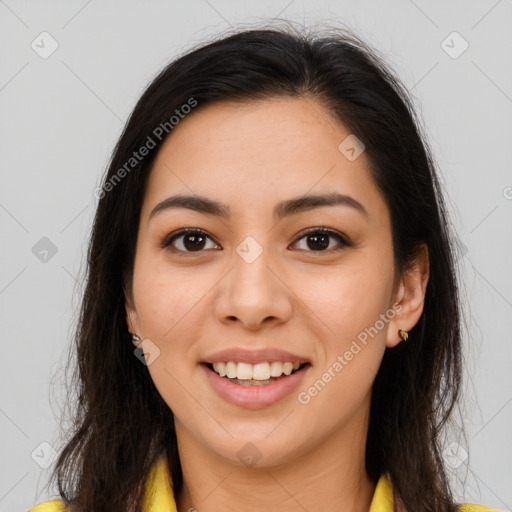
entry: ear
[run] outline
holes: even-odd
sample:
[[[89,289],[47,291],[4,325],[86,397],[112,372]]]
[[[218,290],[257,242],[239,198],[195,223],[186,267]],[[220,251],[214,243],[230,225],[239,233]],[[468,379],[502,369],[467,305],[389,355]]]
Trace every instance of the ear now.
[[[389,324],[386,342],[386,347],[391,348],[397,346],[402,340],[398,333],[399,329],[409,331],[416,325],[423,311],[426,290],[429,277],[429,256],[427,244],[422,244],[420,251],[414,262],[413,268],[407,271],[400,279],[393,303],[393,309],[397,312]]]
[[[139,335],[140,331],[140,323],[137,311],[134,303],[132,291],[130,286],[129,291],[127,291],[125,286],[124,290],[125,300],[125,305],[127,326],[130,333]]]

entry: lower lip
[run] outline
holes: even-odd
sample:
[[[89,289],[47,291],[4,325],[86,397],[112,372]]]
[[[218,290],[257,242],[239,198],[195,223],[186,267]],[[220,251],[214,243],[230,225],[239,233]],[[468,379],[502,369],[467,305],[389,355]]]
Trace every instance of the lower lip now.
[[[246,386],[234,383],[216,373],[208,368],[205,364],[200,364],[210,383],[217,393],[226,401],[234,405],[248,409],[258,409],[270,406],[278,402],[288,396],[296,388],[310,367],[310,364],[288,376],[283,376],[276,380],[271,384]]]

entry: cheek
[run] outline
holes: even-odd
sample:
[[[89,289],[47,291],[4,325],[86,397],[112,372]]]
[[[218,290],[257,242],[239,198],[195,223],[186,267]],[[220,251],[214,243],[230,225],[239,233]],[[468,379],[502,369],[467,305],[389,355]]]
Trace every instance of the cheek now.
[[[172,271],[157,262],[145,263],[141,259],[140,266],[135,268],[134,283],[134,294],[144,336],[162,343],[169,344],[176,332],[183,325],[190,325],[198,314],[200,301],[208,291],[209,287],[205,282],[193,277],[193,273],[180,272],[179,268]]]
[[[196,359],[194,341],[199,335],[194,333],[194,329],[199,329],[201,322],[199,311],[200,299],[208,288],[199,286],[197,280],[186,278],[178,272],[168,272],[157,264],[143,265],[141,260],[141,267],[135,269],[134,280],[134,293],[143,336],[150,339],[158,348],[158,356],[148,366],[148,370],[155,385],[163,399],[175,414],[188,416],[192,412],[190,396],[191,386],[187,384],[194,375],[191,371],[191,361]]]
[[[359,261],[339,267],[339,270],[330,270],[328,274],[318,275],[311,274],[297,282],[298,296],[307,298],[305,302],[309,309],[314,315],[323,324],[322,331],[327,338],[338,340],[333,348],[338,349],[351,340],[356,338],[363,331],[373,325],[388,308],[392,289],[392,266],[360,257]]]
[[[317,368],[301,389],[302,395],[298,396],[301,404],[309,403],[305,410],[318,411],[314,414],[322,415],[331,410],[327,424],[334,428],[342,418],[351,418],[367,398],[383,357],[388,323],[382,321],[381,317],[387,310],[392,283],[392,277],[382,280],[382,269],[376,268],[370,272],[367,267],[361,266],[358,272],[339,272],[323,283],[323,291],[319,289],[310,296],[311,302],[307,303],[309,310],[313,311],[314,315],[308,314],[313,324],[309,328],[315,332],[321,348],[317,352],[319,359]],[[304,289],[313,289],[312,283],[305,282]]]
[[[178,411],[185,410],[191,398],[184,388],[184,384],[196,378],[195,362],[198,358],[198,347],[196,342],[200,339],[205,319],[204,307],[209,293],[217,278],[212,272],[201,274],[197,271],[193,271],[176,268],[170,269],[169,265],[154,258],[150,260],[141,257],[134,271],[134,294],[143,336],[150,339],[158,349],[158,356],[148,367],[152,379],[163,398],[172,409]],[[187,390],[191,392],[194,386],[186,385]]]

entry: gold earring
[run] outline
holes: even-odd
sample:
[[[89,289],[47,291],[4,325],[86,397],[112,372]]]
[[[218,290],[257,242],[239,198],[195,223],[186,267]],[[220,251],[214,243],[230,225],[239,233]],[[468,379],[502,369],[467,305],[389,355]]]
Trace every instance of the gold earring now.
[[[399,329],[398,333],[402,340],[404,341],[408,339],[408,331]]]

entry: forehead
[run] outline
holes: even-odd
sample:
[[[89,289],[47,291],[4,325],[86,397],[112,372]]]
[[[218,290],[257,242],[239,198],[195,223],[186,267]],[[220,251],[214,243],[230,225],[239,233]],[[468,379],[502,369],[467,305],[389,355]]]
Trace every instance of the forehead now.
[[[354,160],[349,159],[338,147],[352,134],[343,124],[334,119],[330,112],[315,98],[278,98],[241,102],[219,102],[199,107],[179,122],[161,147],[155,160],[148,184],[143,214],[149,215],[150,208],[170,195],[176,193],[206,195],[239,208],[261,206],[268,201],[272,205],[282,199],[303,195],[336,192],[350,195],[362,203],[374,215],[386,214],[386,207],[369,171],[368,161],[364,152]]]

